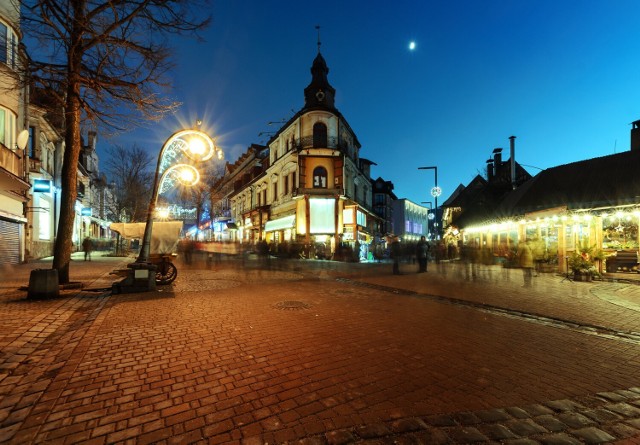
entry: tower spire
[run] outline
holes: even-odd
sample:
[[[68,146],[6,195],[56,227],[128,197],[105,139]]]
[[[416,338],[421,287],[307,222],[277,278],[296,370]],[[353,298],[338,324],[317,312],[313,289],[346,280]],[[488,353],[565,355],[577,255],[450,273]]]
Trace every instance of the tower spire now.
[[[321,42],[320,37],[320,25],[316,25],[315,28],[317,31],[317,43],[318,53],[320,53]]]

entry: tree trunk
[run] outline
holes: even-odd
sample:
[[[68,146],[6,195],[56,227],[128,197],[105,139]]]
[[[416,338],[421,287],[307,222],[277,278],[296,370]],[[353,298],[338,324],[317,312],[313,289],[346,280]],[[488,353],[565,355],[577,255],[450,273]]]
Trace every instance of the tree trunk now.
[[[84,11],[85,0],[73,0],[72,4],[74,11],[75,22],[70,36],[68,58],[68,69],[67,86],[64,110],[65,134],[65,145],[61,175],[61,205],[58,231],[54,246],[54,256],[52,268],[58,270],[58,277],[61,284],[69,283],[69,269],[71,258],[75,212],[75,204],[77,196],[77,170],[81,147],[81,135],[80,131],[81,109],[80,91],[81,87],[80,74],[82,70],[82,51],[81,47],[83,34],[81,26],[85,23]]]
[[[67,98],[65,121],[66,123],[65,148],[61,176],[61,201],[60,216],[54,250],[53,269],[57,269],[60,284],[69,283],[69,269],[73,244],[73,233],[75,217],[75,204],[77,196],[77,168],[81,149],[80,126],[80,114],[79,95],[71,93]]]

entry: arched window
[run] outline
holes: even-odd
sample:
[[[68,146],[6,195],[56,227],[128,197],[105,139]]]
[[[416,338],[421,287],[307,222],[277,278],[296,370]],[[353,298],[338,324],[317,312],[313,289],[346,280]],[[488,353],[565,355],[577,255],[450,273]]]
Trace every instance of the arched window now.
[[[320,122],[316,122],[313,127],[313,148],[327,148],[327,129],[326,125]]]
[[[320,166],[313,169],[313,188],[327,188],[327,171],[324,167]]]

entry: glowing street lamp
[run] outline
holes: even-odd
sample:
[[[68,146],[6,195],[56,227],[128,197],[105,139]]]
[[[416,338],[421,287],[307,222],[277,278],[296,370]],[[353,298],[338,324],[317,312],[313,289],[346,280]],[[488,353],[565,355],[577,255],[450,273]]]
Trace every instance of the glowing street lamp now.
[[[431,195],[435,201],[435,207],[436,221],[434,222],[436,235],[436,239],[440,239],[440,231],[439,226],[437,221],[438,203],[438,197],[441,195],[442,191],[438,184],[438,170],[437,166],[429,166],[427,167],[418,167],[419,170],[423,170],[430,169],[434,170],[435,174],[435,186],[431,190]]]
[[[200,176],[198,170],[192,165],[180,163],[171,166],[183,154],[195,162],[201,162],[211,159],[216,153],[220,159],[222,151],[216,147],[210,136],[198,129],[185,129],[177,132],[170,136],[164,144],[159,154],[157,166],[155,173],[153,187],[147,214],[147,220],[139,256],[135,263],[149,263],[149,258],[153,219],[159,193],[166,179],[172,178],[187,186],[194,186],[199,180]]]

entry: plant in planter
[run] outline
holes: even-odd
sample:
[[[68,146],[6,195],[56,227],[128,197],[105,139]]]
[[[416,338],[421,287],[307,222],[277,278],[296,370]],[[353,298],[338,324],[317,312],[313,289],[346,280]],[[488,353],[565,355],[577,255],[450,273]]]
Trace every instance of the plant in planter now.
[[[600,274],[595,262],[604,260],[604,254],[600,249],[596,249],[595,246],[591,247],[583,247],[571,253],[568,260],[568,265],[577,281],[590,281],[594,276],[599,278]]]

